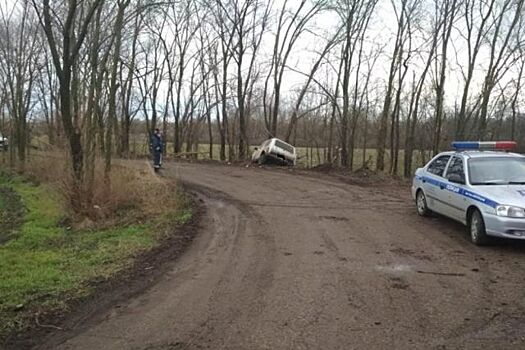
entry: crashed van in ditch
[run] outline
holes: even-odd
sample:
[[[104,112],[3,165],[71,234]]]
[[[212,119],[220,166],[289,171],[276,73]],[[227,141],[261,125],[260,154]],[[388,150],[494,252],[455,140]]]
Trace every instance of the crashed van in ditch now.
[[[272,138],[265,141],[258,147],[256,147],[252,155],[252,162],[260,164],[273,164],[295,166],[297,158],[296,151],[295,147],[281,140],[276,138]]]

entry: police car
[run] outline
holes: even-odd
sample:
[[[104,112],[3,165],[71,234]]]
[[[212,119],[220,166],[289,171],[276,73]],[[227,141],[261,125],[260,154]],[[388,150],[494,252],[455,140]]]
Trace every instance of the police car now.
[[[525,239],[525,156],[509,152],[516,149],[516,142],[506,141],[504,142],[453,142],[452,146],[456,151],[440,153],[425,166],[416,171],[412,186],[412,194],[419,215],[427,216],[433,212],[446,216],[461,222],[468,227],[472,242],[477,245],[487,245],[493,237],[500,237],[518,239]]]

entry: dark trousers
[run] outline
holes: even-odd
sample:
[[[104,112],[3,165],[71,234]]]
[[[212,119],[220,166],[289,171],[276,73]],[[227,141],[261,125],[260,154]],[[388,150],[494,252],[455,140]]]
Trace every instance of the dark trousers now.
[[[162,163],[162,152],[154,151],[153,154],[154,167],[159,168],[161,168],[160,167]]]

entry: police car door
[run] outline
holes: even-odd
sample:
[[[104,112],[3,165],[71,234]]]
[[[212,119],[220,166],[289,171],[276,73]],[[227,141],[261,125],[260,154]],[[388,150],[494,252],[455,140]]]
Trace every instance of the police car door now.
[[[443,203],[446,185],[444,175],[445,170],[451,156],[449,155],[442,155],[433,160],[428,166],[426,171],[427,177],[423,179],[423,186],[427,199],[427,204],[431,210],[442,214],[446,214],[446,209]]]
[[[461,194],[464,192],[465,178],[464,161],[462,157],[458,156],[453,156],[447,168],[445,177],[447,178],[446,193],[445,203],[446,201],[446,215],[463,222],[466,216],[466,212],[468,205],[466,197]]]

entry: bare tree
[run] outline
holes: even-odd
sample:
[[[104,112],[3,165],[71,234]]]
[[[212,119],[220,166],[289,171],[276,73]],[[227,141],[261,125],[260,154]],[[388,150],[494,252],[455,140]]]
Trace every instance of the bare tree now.
[[[523,10],[524,0],[515,0],[513,1],[506,1],[502,4],[501,9],[493,24],[493,33],[490,45],[490,55],[489,62],[483,84],[481,95],[481,100],[480,112],[477,135],[479,139],[483,139],[487,134],[488,107],[492,91],[496,85],[509,69],[512,61],[515,56],[514,53],[523,43],[522,38],[516,37],[514,31],[523,15]],[[510,24],[505,21],[510,19]]]
[[[486,2],[479,2],[475,0],[465,0],[463,13],[465,24],[465,34],[460,33],[465,39],[467,47],[467,60],[466,67],[460,65],[461,70],[464,80],[464,84],[459,113],[457,117],[455,132],[456,139],[463,139],[466,135],[467,124],[471,119],[474,112],[473,108],[467,111],[469,100],[470,92],[479,53],[490,28],[490,19],[493,13],[497,0],[490,0]],[[480,13],[480,19],[476,18]]]
[[[363,42],[364,36],[377,1],[342,1],[338,3],[338,12],[343,22],[344,28],[344,36],[342,62],[343,60],[342,90],[343,104],[342,108],[340,137],[341,157],[341,164],[345,167],[349,165],[350,156],[348,150],[348,141],[350,110],[351,99],[350,81],[354,64],[353,60],[357,50],[358,60],[358,71],[360,68],[362,51],[359,44]],[[357,113],[356,107],[352,112]],[[359,77],[359,71],[355,74]],[[356,78],[356,84],[358,84],[358,78]],[[358,102],[354,101],[354,106]]]
[[[226,145],[228,142],[228,159],[233,160],[233,149],[229,127],[228,108],[229,93],[228,84],[228,71],[230,63],[233,58],[233,45],[235,37],[235,27],[231,22],[227,20],[227,15],[225,12],[226,6],[219,0],[213,2],[214,27],[216,30],[218,38],[218,48],[215,47],[213,57],[215,66],[214,71],[215,85],[217,88],[216,95],[217,99],[216,104],[221,107],[220,114],[220,120],[218,119],[220,134],[220,160],[226,160]],[[232,3],[227,3],[229,7]],[[219,72],[219,65],[221,68]]]
[[[437,74],[437,80],[435,84],[436,98],[436,113],[434,125],[434,138],[433,153],[436,154],[439,152],[441,140],[442,127],[444,115],[444,99],[446,76],[446,72],[448,53],[448,48],[451,34],[458,11],[458,0],[443,0],[440,5],[435,5],[440,6],[438,11],[441,13],[441,24],[441,54],[439,58],[439,68]]]
[[[109,94],[108,101],[109,107],[106,131],[105,163],[105,176],[106,182],[109,182],[109,174],[111,169],[111,165],[113,138],[113,126],[117,119],[116,113],[117,109],[116,99],[118,86],[117,84],[118,72],[120,58],[122,38],[123,22],[126,9],[129,5],[131,0],[117,0],[117,6],[118,8],[115,23],[113,29],[114,44],[113,51],[113,55],[110,70]]]
[[[133,32],[131,39],[128,56],[126,61],[122,60],[120,70],[121,100],[122,113],[120,130],[121,132],[118,154],[125,157],[129,156],[130,146],[130,134],[131,124],[135,115],[136,115],[140,109],[132,106],[135,71],[139,36],[142,25],[142,22],[144,17],[137,13],[134,13]],[[136,6],[140,8],[140,0]]]
[[[520,48],[517,54],[519,55],[519,65],[517,77],[513,80],[515,91],[512,97],[511,108],[512,108],[511,131],[511,136],[510,134],[512,140],[516,140],[516,127],[517,119],[519,112],[519,98],[521,91],[522,93],[523,81],[522,83],[525,66],[525,52],[524,48]],[[521,28],[525,29],[525,28],[521,27]]]
[[[383,107],[380,118],[379,130],[377,138],[377,162],[376,169],[382,171],[385,169],[385,154],[387,135],[388,116],[390,115],[394,88],[394,80],[402,64],[402,56],[403,46],[408,29],[410,19],[420,2],[419,0],[399,0],[400,4],[398,6],[395,0],[391,0],[397,19],[397,27],[396,38],[391,62],[390,66]]]
[[[28,140],[28,115],[33,105],[33,95],[42,46],[40,40],[37,23],[31,11],[30,5],[26,2],[21,3],[19,8],[17,0],[10,10],[0,5],[0,14],[1,18],[0,29],[0,72],[3,77],[6,88],[6,105],[13,120],[13,133],[14,139],[12,145],[16,147],[18,159],[23,169],[26,157],[26,147]],[[20,9],[20,15],[17,14]]]
[[[271,68],[268,74],[268,78],[273,75],[273,100],[268,109],[270,112],[265,118],[268,122],[270,136],[277,137],[277,127],[280,104],[281,87],[288,60],[292,51],[302,34],[306,32],[309,23],[319,12],[323,10],[326,4],[324,0],[317,0],[308,8],[306,0],[302,0],[289,19],[287,15],[288,11],[288,0],[284,0],[283,5],[279,14],[275,37]],[[265,87],[264,100],[267,95],[267,84]]]
[[[234,29],[235,41],[232,47],[233,57],[237,67],[236,72],[237,111],[239,123],[238,159],[245,159],[247,152],[247,147],[249,143],[247,132],[247,119],[246,110],[247,98],[250,87],[255,79],[254,74],[255,65],[259,48],[266,30],[271,9],[271,3],[264,7],[260,1],[256,0],[249,0],[241,3],[236,1],[232,3],[231,9],[233,13],[231,15],[228,9],[220,2],[225,15],[231,23],[231,25]],[[246,68],[244,62],[248,54],[249,60]]]
[[[404,171],[405,177],[409,177],[412,171],[413,157],[414,152],[416,127],[419,119],[420,104],[422,93],[424,89],[426,79],[432,63],[434,61],[439,39],[439,34],[445,19],[442,11],[438,11],[440,0],[436,0],[436,9],[434,23],[431,29],[428,49],[428,53],[426,57],[424,67],[419,79],[416,79],[416,72],[413,72],[413,79],[409,110],[405,126]]]
[[[311,84],[315,75],[321,66],[326,57],[329,53],[340,41],[340,36],[342,28],[341,26],[332,37],[327,42],[323,49],[319,54],[311,69],[307,76],[307,80],[299,94],[292,113],[285,137],[285,142],[290,142],[290,138],[293,130],[295,129],[296,125],[299,115],[298,116],[299,110]]]
[[[40,5],[37,1],[32,0],[33,6],[38,15],[47,40],[55,68],[55,72],[59,82],[60,109],[63,128],[69,143],[72,167],[75,183],[76,192],[82,193],[83,181],[83,165],[84,151],[82,146],[81,133],[79,126],[79,116],[75,115],[72,103],[72,88],[73,72],[76,67],[80,51],[83,46],[90,24],[98,8],[103,5],[104,0],[83,1],[69,0],[64,9],[53,8],[49,0],[43,0]],[[82,196],[73,196],[72,201],[73,207],[80,211],[82,205]],[[65,13],[65,21],[60,21],[57,15],[61,13]]]

